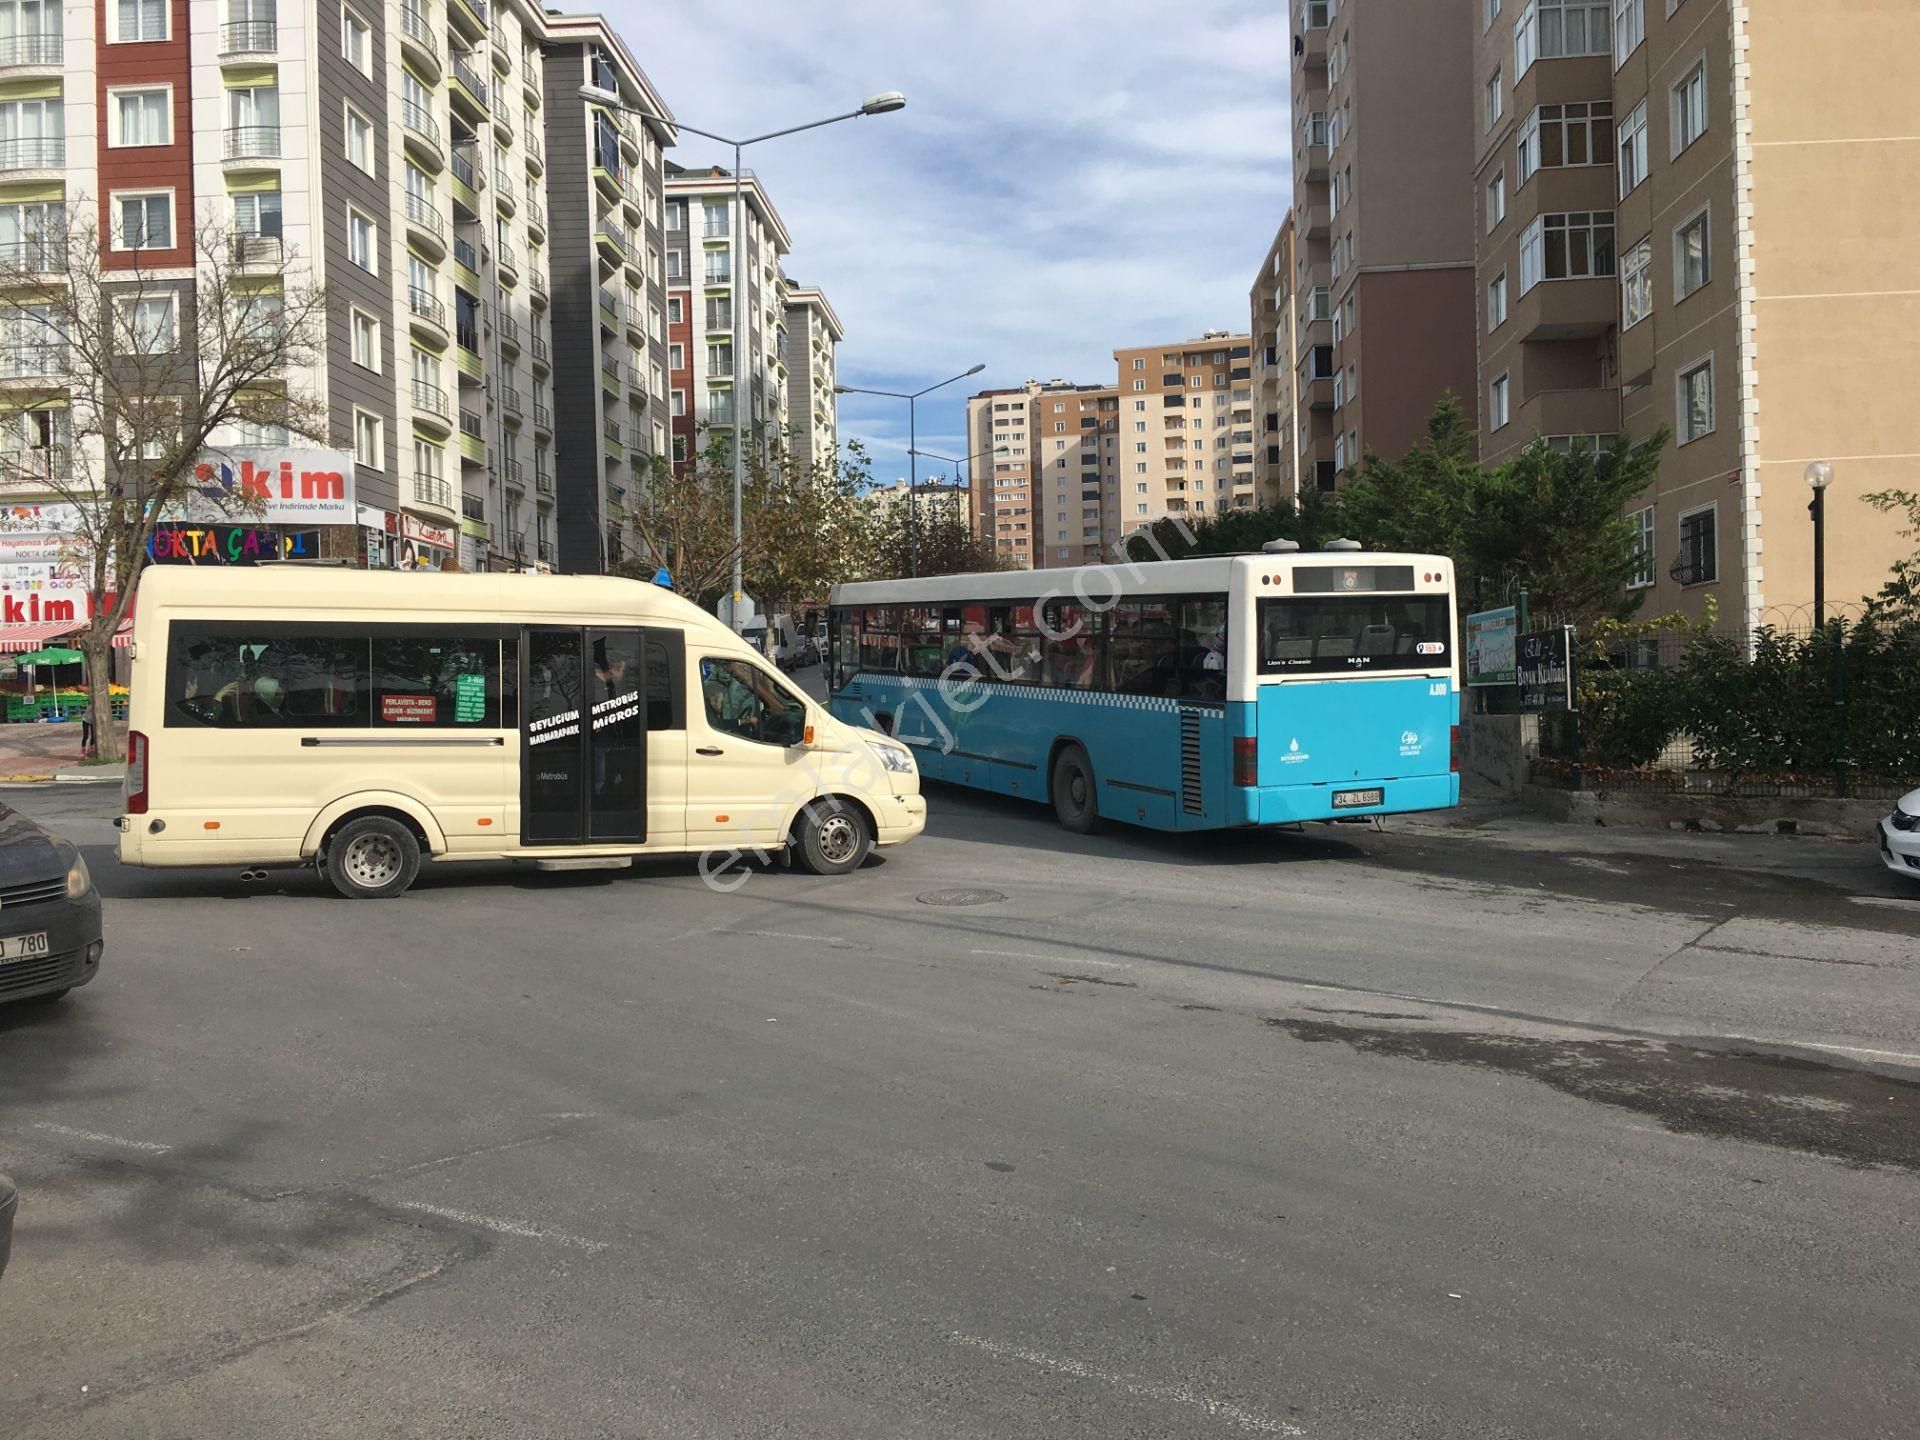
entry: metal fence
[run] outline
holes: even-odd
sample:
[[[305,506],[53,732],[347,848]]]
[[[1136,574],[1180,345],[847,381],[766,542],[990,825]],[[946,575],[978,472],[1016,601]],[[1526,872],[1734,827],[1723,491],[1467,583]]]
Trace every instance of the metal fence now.
[[[1890,625],[1862,624],[1859,607],[1831,607],[1824,628],[1805,610],[1770,611],[1756,628],[1731,627],[1675,633],[1587,632],[1576,645],[1576,709],[1541,715],[1535,782],[1580,789],[1758,798],[1845,798],[1892,801],[1920,784],[1920,619]]]

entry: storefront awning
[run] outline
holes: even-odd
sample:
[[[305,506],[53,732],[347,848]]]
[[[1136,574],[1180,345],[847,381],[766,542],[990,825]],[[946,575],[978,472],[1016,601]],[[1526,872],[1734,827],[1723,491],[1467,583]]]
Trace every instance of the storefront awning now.
[[[56,639],[72,634],[77,627],[71,619],[59,621],[40,621],[0,627],[0,653],[19,653],[36,650]]]

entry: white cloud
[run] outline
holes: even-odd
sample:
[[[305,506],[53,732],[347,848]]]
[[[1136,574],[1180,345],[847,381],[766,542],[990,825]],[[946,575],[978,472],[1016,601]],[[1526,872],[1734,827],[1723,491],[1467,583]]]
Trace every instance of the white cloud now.
[[[1244,325],[1252,276],[1289,202],[1288,24],[1285,10],[1260,0],[1190,0],[1171,13],[1163,3],[1024,0],[809,0],[740,0],[727,6],[642,7],[630,0],[605,10],[676,115],[712,131],[751,135],[850,109],[876,90],[904,90],[908,109],[769,142],[746,153],[795,238],[788,273],[825,289],[849,331],[839,366],[845,383],[912,390],[984,360],[987,370],[920,402],[921,448],[955,454],[965,445],[962,400],[970,390],[1036,378],[1111,379],[1114,347]],[[906,458],[904,405],[851,395],[842,401],[842,435],[867,439],[882,470]],[[710,143],[687,136],[672,158],[689,165],[731,160]]]

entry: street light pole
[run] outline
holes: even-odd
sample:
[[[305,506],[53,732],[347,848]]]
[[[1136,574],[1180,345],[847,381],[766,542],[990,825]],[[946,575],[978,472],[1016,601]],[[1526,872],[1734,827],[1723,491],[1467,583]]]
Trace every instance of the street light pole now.
[[[917,576],[917,427],[916,404],[918,399],[936,390],[983,371],[985,363],[977,363],[962,373],[913,392],[898,392],[841,385],[834,386],[835,394],[859,393],[907,400],[909,407],[910,442],[909,521],[909,576]]]
[[[729,253],[732,288],[732,327],[733,369],[731,383],[733,450],[733,535],[731,624],[737,629],[741,619],[743,551],[742,497],[745,471],[746,407],[741,403],[742,365],[745,352],[745,279],[743,269],[745,220],[742,151],[747,146],[863,116],[890,113],[906,107],[903,93],[889,90],[871,96],[853,111],[743,139],[718,135],[622,102],[615,92],[588,83],[578,88],[581,98],[593,104],[655,122],[733,147],[733,204]]]
[[[963,457],[953,457],[933,452],[915,452],[920,456],[955,465],[955,489],[966,488],[969,497],[968,508],[971,515],[975,505],[971,482],[974,461],[981,455],[1001,455],[1010,453],[1010,447],[1004,444],[981,449]],[[962,465],[967,466],[967,479],[963,482],[961,476]],[[970,517],[969,526],[971,530],[972,521]]]
[[[1824,628],[1825,592],[1824,557],[1824,495],[1833,478],[1833,467],[1826,461],[1814,461],[1806,466],[1804,476],[1813,493],[1808,509],[1812,520],[1814,544],[1813,571],[1813,602],[1816,629]]]

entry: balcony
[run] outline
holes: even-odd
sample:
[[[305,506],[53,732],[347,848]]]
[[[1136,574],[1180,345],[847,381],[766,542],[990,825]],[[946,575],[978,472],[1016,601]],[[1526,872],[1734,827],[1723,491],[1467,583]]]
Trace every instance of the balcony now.
[[[0,39],[0,68],[42,66],[57,67],[63,64],[63,34],[53,33],[21,34]]]
[[[9,276],[16,280],[24,277],[66,273],[70,265],[65,235],[53,234],[4,243],[0,243],[0,279]]]
[[[620,377],[620,362],[611,355],[603,354],[600,360],[600,366],[608,390],[614,390],[618,388]]]
[[[549,342],[542,336],[536,332],[531,337],[531,351],[533,365],[537,368],[550,368],[551,358]]]
[[[542,140],[537,134],[529,133],[525,143],[526,158],[529,171],[537,174],[544,171],[544,148]]]
[[[542,101],[542,78],[538,69],[523,58],[521,69],[521,77],[525,100],[529,107],[537,109]]]
[[[67,345],[53,340],[27,340],[0,345],[0,380],[57,378],[65,376],[69,368],[69,354]]]
[[[488,0],[454,0],[449,11],[450,20],[457,21],[470,36],[477,40],[486,34],[490,13]]]
[[[436,171],[445,165],[440,126],[427,108],[414,101],[404,99],[401,103],[401,117],[404,137],[418,155],[429,162]]]
[[[472,146],[476,141],[457,142],[451,156],[450,165],[454,178],[476,192],[485,189],[487,181],[484,166],[478,159]]]
[[[1512,302],[1511,315],[1519,339],[1528,344],[1556,341],[1593,339],[1605,335],[1620,321],[1620,283],[1615,275],[1541,281]]]
[[[471,113],[477,118],[484,118],[489,101],[489,91],[487,82],[470,62],[470,56],[455,53],[450,60],[451,80],[450,95],[463,96],[470,104]]]
[[[551,411],[544,405],[537,403],[533,407],[533,423],[536,430],[551,435],[553,428]]]
[[[446,222],[433,201],[426,195],[408,192],[404,201],[404,213],[408,225],[418,239],[423,237],[440,258],[447,254]]]
[[[537,495],[552,496],[555,492],[555,484],[553,475],[544,468],[537,468],[535,476],[535,487]]]
[[[547,304],[549,296],[547,282],[544,275],[537,270],[530,275],[529,288],[536,308],[544,310]]]
[[[224,133],[224,159],[228,161],[241,161],[279,158],[281,151],[279,126],[228,126]]]
[[[518,354],[521,349],[521,330],[517,321],[507,316],[500,316],[496,322],[495,329],[502,346]]]
[[[611,293],[603,287],[598,289],[597,294],[602,323],[610,330],[615,328],[618,311],[616,303]]]
[[[429,72],[428,78],[438,80],[442,73],[442,42],[433,28],[431,8],[423,3],[403,3],[400,7],[400,36],[403,50],[412,55],[416,62]]]
[[[503,467],[503,482],[508,488],[524,493],[525,487],[523,465],[517,460],[508,460]]]
[[[504,183],[494,193],[497,211],[502,215],[511,218],[518,212],[519,200],[510,183]]]
[[[551,565],[554,559],[554,552],[552,542],[546,539],[542,539],[537,542],[537,555],[540,562]]]
[[[438,419],[451,429],[452,410],[446,391],[438,385],[428,381],[416,379],[411,382],[413,407],[418,411]]]
[[[622,429],[619,421],[608,419],[603,422],[603,433],[606,439],[616,447],[622,444]]]
[[[503,244],[498,247],[495,253],[495,262],[502,284],[510,288],[518,284],[521,270],[521,261],[518,253],[513,247]]]
[[[543,236],[547,233],[546,213],[544,207],[536,200],[529,198],[524,202],[525,220],[530,232],[536,232]]]
[[[504,387],[502,391],[502,406],[504,413],[508,416],[517,419],[523,415],[523,406],[521,393],[517,387]]]
[[[284,266],[285,248],[282,236],[253,233],[242,233],[231,237],[229,254],[230,264],[237,270],[244,273],[276,273]]]
[[[443,344],[448,334],[447,312],[444,304],[429,292],[417,287],[410,287],[408,294],[409,311],[416,320],[425,322],[438,330]]]
[[[511,75],[513,67],[511,49],[503,31],[497,23],[490,27],[489,36],[492,55],[492,64],[502,77]]]
[[[454,494],[450,483],[445,479],[416,472],[413,477],[413,501],[416,505],[434,508],[449,512],[455,509]]]
[[[277,50],[277,22],[271,18],[230,22],[222,25],[220,31],[220,54],[223,58],[236,55],[270,53]]]
[[[613,251],[616,257],[622,261],[629,260],[632,254],[633,242],[631,237],[623,228],[611,221],[603,219],[599,225],[597,235],[603,245]]]

